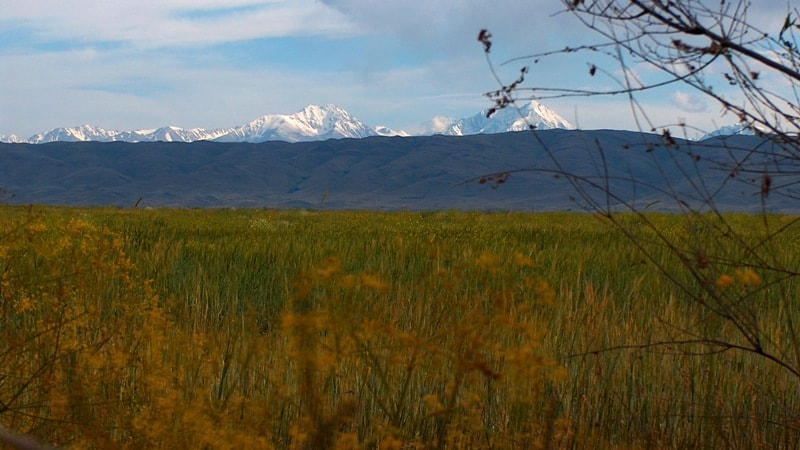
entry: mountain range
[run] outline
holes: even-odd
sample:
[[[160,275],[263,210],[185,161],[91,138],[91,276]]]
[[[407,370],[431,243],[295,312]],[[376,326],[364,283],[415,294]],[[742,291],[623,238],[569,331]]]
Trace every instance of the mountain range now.
[[[723,136],[741,135],[752,136],[756,134],[751,128],[744,124],[735,124],[721,127],[700,137],[698,140],[702,141],[703,140]]]
[[[0,135],[0,142],[37,144],[53,142],[83,142],[88,141],[111,142],[185,142],[204,141],[257,143],[271,141],[300,142],[347,138],[362,138],[374,136],[410,136],[411,133],[382,126],[369,126],[340,107],[333,105],[310,105],[291,115],[275,114],[262,116],[248,123],[236,127],[212,129],[196,128],[186,129],[174,126],[130,131],[107,130],[101,127],[88,125],[64,128],[57,128],[23,139],[13,135]],[[462,135],[489,134],[525,130],[530,124],[540,129],[574,129],[575,127],[551,109],[534,100],[521,105],[518,109],[506,108],[487,118],[484,110],[471,117],[459,119],[436,117],[422,127],[418,135]]]
[[[730,128],[698,141],[676,139],[656,134],[609,130],[579,130],[543,104],[533,101],[516,108],[504,109],[487,118],[485,110],[462,120],[436,116],[416,135],[382,126],[369,126],[336,105],[308,106],[292,115],[267,115],[240,126],[222,129],[163,127],[149,130],[119,131],[89,126],[56,129],[24,139],[0,136],[1,203],[23,204],[148,206],[157,207],[243,207],[364,209],[464,209],[563,210],[595,203],[623,209],[629,204],[644,205],[649,210],[676,211],[691,203],[701,210],[708,209],[708,194],[720,210],[753,211],[761,209],[762,180],[755,175],[776,164],[768,155],[786,155],[781,145],[759,136],[747,135],[748,129]],[[788,195],[770,197],[770,212],[800,212],[800,192],[795,192],[793,182],[775,181]],[[526,130],[532,126],[538,130],[535,139]],[[743,170],[745,160],[754,170]]]
[[[556,210],[581,209],[592,203],[612,209],[626,209],[625,203],[652,211],[679,211],[689,207],[708,211],[710,195],[716,208],[725,211],[759,211],[764,204],[772,212],[800,212],[800,194],[793,184],[792,159],[782,159],[789,165],[782,180],[777,172],[771,173],[772,184],[781,190],[764,199],[761,171],[776,164],[776,156],[787,155],[776,143],[757,136],[738,135],[714,138],[699,142],[625,130],[538,130],[535,140],[529,132],[451,136],[373,137],[289,143],[280,140],[260,143],[226,142],[55,142],[42,145],[0,143],[0,203],[86,206],[103,205],[151,207],[354,209],[385,210]]]

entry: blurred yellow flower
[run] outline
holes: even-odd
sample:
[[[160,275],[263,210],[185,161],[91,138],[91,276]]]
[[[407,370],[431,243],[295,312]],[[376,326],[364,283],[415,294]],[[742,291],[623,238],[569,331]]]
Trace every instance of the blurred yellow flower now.
[[[42,223],[34,223],[30,225],[29,226],[29,230],[34,233],[37,233],[42,232],[46,230],[46,225]]]
[[[386,283],[371,275],[365,274],[361,274],[361,281],[364,286],[380,291],[388,290],[389,285]]]
[[[399,450],[403,448],[403,442],[400,440],[392,436],[386,436],[383,440],[379,442],[378,448],[381,450]]]
[[[482,253],[478,259],[476,260],[476,264],[480,267],[488,268],[492,268],[496,267],[499,263],[499,259],[496,255],[489,253]]]
[[[334,274],[340,271],[340,265],[338,261],[334,258],[329,258],[323,267],[317,269],[316,273],[320,278],[324,279],[328,279]]]
[[[716,287],[721,289],[727,287],[732,284],[734,280],[733,279],[732,277],[726,274],[721,274],[718,278],[715,283]]]
[[[520,266],[527,267],[533,266],[534,262],[532,258],[524,255],[520,252],[516,252],[514,255],[515,260],[516,264]]]
[[[24,296],[18,303],[16,307],[16,313],[24,313],[33,310],[34,306],[32,300],[28,296]]]
[[[759,275],[754,272],[753,270],[748,268],[749,269],[738,270],[736,273],[736,277],[739,283],[746,286],[757,286],[761,284],[761,279]]]
[[[537,296],[543,303],[548,304],[553,304],[555,300],[555,292],[547,282],[543,280],[538,280],[536,284],[534,289]]]
[[[342,279],[342,286],[346,289],[352,289],[355,285],[356,278],[355,276],[351,274],[346,274]]]

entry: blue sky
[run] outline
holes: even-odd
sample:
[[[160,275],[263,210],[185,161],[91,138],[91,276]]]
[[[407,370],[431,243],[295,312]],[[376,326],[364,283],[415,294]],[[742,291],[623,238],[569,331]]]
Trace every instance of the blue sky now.
[[[336,104],[369,124],[412,130],[435,116],[467,117],[490,105],[481,93],[497,88],[475,36],[482,27],[494,33],[493,59],[499,63],[510,57],[590,42],[593,37],[568,14],[556,14],[563,8],[558,0],[430,1],[390,0],[0,0],[0,133],[25,137],[55,127],[88,124],[119,130],[144,129],[167,125],[210,128],[236,126],[266,114],[296,112],[308,104]],[[718,107],[679,85],[640,98],[655,124],[671,124],[680,120],[705,129],[733,122],[733,118],[720,117]],[[554,99],[542,102],[582,128],[635,129],[627,100],[623,97]],[[612,81],[586,75],[588,65],[609,63],[584,56],[552,59],[534,66],[529,78],[538,85],[601,86]],[[523,62],[507,65],[500,71],[510,82]]]

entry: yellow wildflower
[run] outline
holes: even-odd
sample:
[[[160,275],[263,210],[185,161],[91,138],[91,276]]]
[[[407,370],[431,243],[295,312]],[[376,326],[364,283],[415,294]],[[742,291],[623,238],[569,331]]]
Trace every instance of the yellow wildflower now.
[[[736,275],[737,281],[741,284],[745,286],[756,286],[760,285],[761,281],[761,277],[752,270],[748,268],[749,269],[737,270]]]
[[[367,274],[361,274],[361,281],[364,286],[380,291],[384,291],[388,289],[388,284],[371,275]]]
[[[342,286],[346,289],[351,289],[355,286],[355,282],[356,278],[355,276],[351,274],[346,274],[342,279]]]
[[[317,269],[316,273],[321,279],[325,280],[330,278],[336,273],[340,271],[340,265],[338,261],[334,258],[329,258],[323,267]]]
[[[42,232],[46,230],[46,228],[45,224],[41,223],[34,223],[29,225],[29,228],[30,232],[34,233],[38,233]]]
[[[718,278],[715,283],[716,287],[722,289],[727,287],[732,284],[734,280],[733,279],[732,277],[726,274],[721,274]]]
[[[402,441],[392,436],[386,436],[383,440],[379,442],[378,448],[382,450],[400,450],[403,445]]]
[[[351,432],[340,434],[333,447],[337,450],[344,450],[359,449],[360,447],[357,433]]]
[[[423,401],[429,411],[428,414],[430,416],[438,415],[445,411],[445,408],[440,401],[438,397],[434,394],[428,394],[423,397]]]
[[[16,306],[16,312],[19,313],[24,313],[26,312],[34,309],[32,300],[27,296],[23,296]]]
[[[499,263],[499,259],[496,255],[489,253],[482,253],[476,261],[476,265],[484,268],[491,269],[495,268]]]
[[[516,264],[520,266],[527,267],[533,266],[534,262],[532,258],[524,255],[523,254],[519,252],[515,252],[514,256]]]
[[[538,280],[534,288],[534,291],[537,297],[545,304],[553,304],[555,299],[555,292],[547,282],[543,280]]]

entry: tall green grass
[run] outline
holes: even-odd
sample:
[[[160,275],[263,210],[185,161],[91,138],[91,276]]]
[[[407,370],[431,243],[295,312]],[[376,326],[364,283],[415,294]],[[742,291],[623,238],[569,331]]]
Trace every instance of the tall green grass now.
[[[136,210],[3,207],[0,212],[7,230],[33,222],[44,224],[57,242],[65,223],[78,219],[118,239],[143,288],[143,305],[157,304],[140,328],[155,337],[148,344],[119,342],[131,362],[126,377],[139,391],[117,395],[129,408],[127,420],[112,421],[114,428],[89,420],[66,437],[57,412],[37,412],[38,420],[22,421],[26,408],[0,410],[0,421],[60,444],[100,447],[104,445],[209,447],[346,448],[529,448],[533,446],[553,448],[794,448],[800,445],[800,395],[797,378],[753,355],[731,352],[695,355],[676,345],[597,351],[673,339],[684,326],[726,327],[709,321],[623,236],[590,215],[559,213],[398,212],[394,213],[245,210]],[[786,303],[765,298],[761,319],[764,332],[781,340]],[[666,231],[680,237],[688,233],[684,217],[651,216]],[[790,228],[776,258],[794,261],[800,233]],[[760,217],[730,216],[744,232],[758,233]],[[76,398],[69,420],[79,422],[90,412],[77,406],[95,400]],[[655,255],[672,265],[674,256],[664,248]],[[9,273],[19,261],[7,259],[2,262]],[[623,217],[635,231],[637,219]]]

